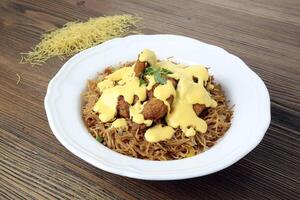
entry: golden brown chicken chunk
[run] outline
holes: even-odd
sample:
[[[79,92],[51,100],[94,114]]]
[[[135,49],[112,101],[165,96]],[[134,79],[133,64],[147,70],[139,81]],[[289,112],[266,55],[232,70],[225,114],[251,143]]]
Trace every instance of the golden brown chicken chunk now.
[[[109,75],[113,72],[113,69],[111,67],[108,67],[104,70],[103,75],[105,77]]]
[[[171,81],[174,88],[176,89],[177,85],[177,80],[173,78],[169,78],[167,79]]]
[[[156,120],[161,118],[165,116],[168,110],[166,104],[165,106],[164,102],[156,98],[152,98],[148,100],[144,106],[142,113],[145,119],[147,119]]]
[[[166,99],[166,100],[170,105],[171,106],[173,102],[174,98],[174,96],[172,94],[171,96]]]
[[[194,104],[193,107],[194,110],[197,115],[201,114],[204,109],[205,111],[206,106],[203,104]]]
[[[138,103],[139,97],[136,95],[134,95],[133,106],[137,101]]]
[[[142,62],[138,60],[137,60],[134,67],[135,76],[138,77],[140,77],[142,73],[143,73],[145,68],[146,68],[148,63],[146,62]]]
[[[117,116],[120,117],[124,118],[128,118],[130,117],[129,106],[130,106],[129,103],[126,102],[123,96],[119,96],[118,100],[117,109]]]
[[[147,91],[147,95],[148,99],[150,99],[154,97],[154,89],[158,86],[160,85],[157,83],[153,85],[152,89]]]

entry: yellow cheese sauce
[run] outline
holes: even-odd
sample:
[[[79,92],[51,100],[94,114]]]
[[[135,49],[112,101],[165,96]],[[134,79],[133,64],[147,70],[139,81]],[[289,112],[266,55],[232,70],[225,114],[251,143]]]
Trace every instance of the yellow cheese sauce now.
[[[172,94],[175,98],[176,94],[176,91],[171,81],[167,80],[167,82],[166,84],[157,86],[154,90],[154,97],[156,97],[158,99],[163,101],[168,107],[168,111],[170,111],[171,105],[166,101]]]
[[[102,91],[106,89],[111,88],[114,86],[114,81],[107,79],[108,80],[104,80],[98,83],[97,86],[98,87],[100,91]]]
[[[143,114],[141,113],[143,109],[143,107],[140,101],[139,101],[134,105],[129,108],[130,114],[130,118],[131,118],[133,122],[135,122],[139,124],[143,124],[143,123],[147,126],[151,126],[152,122],[152,120],[145,120]]]
[[[146,76],[146,77],[149,82],[147,86],[146,87],[147,90],[151,90],[152,88],[156,83],[153,75],[149,76],[151,75]]]
[[[112,124],[112,127],[117,128],[123,128],[127,127],[127,123],[125,119],[123,118],[118,118],[120,119],[116,119]]]
[[[151,66],[155,66],[155,65],[157,61],[156,54],[152,51],[148,49],[144,49],[139,55],[139,61],[143,62],[147,61]]]
[[[173,128],[169,126],[164,126],[163,128],[161,124],[158,124],[151,128],[146,131],[145,136],[146,141],[151,142],[157,142],[162,141],[167,139],[171,139],[175,132]]]
[[[164,61],[158,62],[153,51],[146,49],[139,54],[139,60],[148,62],[151,66],[164,68],[169,70],[173,73],[167,76],[178,80],[176,90],[169,79],[164,85],[160,84],[154,90],[154,97],[164,102],[168,107],[168,112],[165,118],[167,126],[156,125],[147,129],[145,136],[146,141],[151,142],[157,142],[169,139],[174,135],[174,128],[180,127],[186,137],[194,136],[198,132],[205,133],[207,130],[207,125],[205,121],[197,116],[193,108],[193,104],[203,104],[207,107],[216,107],[217,103],[210,96],[209,92],[204,88],[209,76],[207,69],[202,65],[195,65],[189,66],[175,63],[168,61]],[[134,75],[134,66],[120,68],[100,81],[97,86],[102,94],[92,110],[99,113],[99,117],[102,122],[115,121],[116,110],[119,96],[123,96],[126,102],[130,104],[129,110],[131,120],[139,124],[144,124],[148,127],[152,125],[152,120],[145,120],[142,112],[143,106],[146,102],[147,90],[150,90],[156,82],[153,75],[147,75],[148,85],[140,85],[139,78]],[[173,94],[174,99],[171,106],[166,100]],[[134,95],[138,95],[139,99],[133,106]],[[116,129],[121,122],[115,122]]]
[[[102,122],[107,122],[111,121],[115,119],[116,112],[116,108],[118,101],[119,96],[123,96],[126,102],[132,104],[134,99],[134,95],[138,95],[139,101],[142,101],[146,99],[146,86],[140,87],[139,79],[134,76],[133,67],[124,67],[116,71],[108,76],[102,81],[97,85],[100,90],[102,94],[99,99],[95,105],[93,109],[95,112],[99,112],[99,117]],[[105,84],[101,84],[102,82],[117,81],[121,81],[122,79],[122,84],[107,88],[103,90]]]

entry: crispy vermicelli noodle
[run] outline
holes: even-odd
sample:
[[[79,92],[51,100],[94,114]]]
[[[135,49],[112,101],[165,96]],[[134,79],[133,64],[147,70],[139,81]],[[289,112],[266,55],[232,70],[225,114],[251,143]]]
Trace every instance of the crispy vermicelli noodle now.
[[[128,126],[129,127],[121,129],[111,128],[111,122],[101,122],[97,113],[93,111],[93,107],[101,95],[101,91],[97,87],[97,82],[110,73],[109,67],[104,73],[99,75],[97,79],[89,81],[87,90],[84,96],[84,105],[82,111],[84,121],[90,133],[96,138],[100,136],[103,140],[104,145],[113,150],[122,154],[138,158],[152,160],[171,160],[180,159],[193,156],[206,150],[214,145],[218,139],[222,137],[229,128],[231,124],[232,110],[228,105],[221,86],[214,83],[212,75],[209,79],[206,88],[209,92],[214,100],[218,103],[217,107],[204,110],[200,115],[201,118],[205,120],[208,126],[207,132],[203,133],[197,132],[196,136],[186,137],[180,128],[176,128],[174,136],[171,139],[163,141],[151,143],[145,140],[144,135],[146,129],[128,119],[126,119]],[[160,120],[158,123],[166,124],[163,120]]]

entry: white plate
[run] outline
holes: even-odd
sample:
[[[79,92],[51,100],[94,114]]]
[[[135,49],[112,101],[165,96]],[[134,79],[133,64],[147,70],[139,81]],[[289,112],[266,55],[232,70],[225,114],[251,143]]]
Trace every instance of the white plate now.
[[[270,98],[266,87],[263,82],[242,60],[220,48],[187,37],[174,35],[134,35],[123,38],[114,39],[79,53],[66,62],[54,78],[50,81],[45,99],[45,107],[50,126],[57,139],[71,152],[87,162],[106,171],[128,177],[150,180],[169,180],[182,179],[206,175],[223,169],[233,164],[243,157],[260,143],[270,123]],[[120,62],[133,61],[144,47],[155,51],[159,59],[165,59],[172,56],[174,61],[189,64],[203,64],[209,67],[217,82],[221,83],[227,97],[234,106],[234,117],[232,121],[232,125],[223,138],[219,140],[217,144],[207,151],[196,156],[180,160],[168,161],[152,161],[137,159],[114,152],[96,141],[88,132],[81,117],[81,109],[82,103],[81,94],[86,88],[87,80],[93,78],[107,66],[119,64]]]

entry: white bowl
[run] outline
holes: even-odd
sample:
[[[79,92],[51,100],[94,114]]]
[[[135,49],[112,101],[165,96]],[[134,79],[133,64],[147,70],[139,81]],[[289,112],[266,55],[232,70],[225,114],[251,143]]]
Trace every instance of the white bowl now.
[[[112,173],[139,179],[154,180],[169,180],[182,179],[206,175],[223,169],[238,161],[258,145],[262,139],[270,123],[270,98],[266,87],[261,79],[239,58],[218,47],[201,42],[187,37],[174,35],[134,35],[123,38],[114,39],[79,53],[66,62],[60,70],[50,82],[45,99],[45,107],[50,126],[54,134],[63,145],[74,154],[89,163],[99,168]],[[171,161],[153,161],[138,159],[116,153],[95,140],[89,133],[83,122],[81,115],[82,100],[81,95],[86,88],[87,80],[91,79],[108,66],[115,65],[123,62],[135,60],[139,52],[145,48],[151,49],[155,51],[159,59],[165,59],[172,56],[174,61],[189,64],[203,64],[209,67],[217,82],[221,83],[225,91],[225,95],[234,107],[234,115],[231,128],[226,132],[225,136],[218,141],[216,145],[205,152],[193,157]]]

